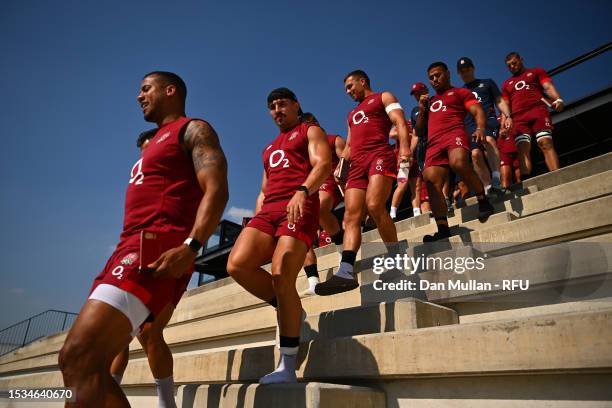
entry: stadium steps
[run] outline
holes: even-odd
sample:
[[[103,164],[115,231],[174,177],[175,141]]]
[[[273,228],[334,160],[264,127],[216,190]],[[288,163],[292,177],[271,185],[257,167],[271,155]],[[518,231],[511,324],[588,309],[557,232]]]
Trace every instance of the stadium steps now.
[[[522,300],[517,294],[483,291],[438,293],[425,291],[424,298],[435,301],[439,306],[404,297],[377,305],[363,291],[375,275],[359,262],[362,289],[328,297],[309,297],[302,299],[309,316],[304,329],[300,378],[307,382],[287,392],[284,401],[305,401],[313,395],[341,395],[327,400],[333,407],[361,392],[385,400],[388,407],[416,407],[449,406],[457,407],[504,406],[609,406],[612,393],[607,385],[612,382],[612,297],[606,291],[611,262],[607,255],[590,259],[574,257],[563,275],[558,270],[563,267],[564,250],[541,246],[556,242],[612,242],[612,218],[611,183],[612,153],[527,180],[522,191],[494,205],[499,213],[483,224],[473,219],[474,205],[456,211],[452,221],[457,234],[448,241],[455,251],[464,250],[463,245],[485,240],[496,244],[491,253],[491,273],[498,278],[519,279],[529,277],[537,290],[551,288],[558,296]],[[228,279],[190,291],[180,303],[165,333],[175,354],[175,376],[177,384],[195,384],[178,390],[178,399],[191,406],[183,397],[198,390],[202,404],[242,402],[246,406],[269,406],[270,388],[245,384],[274,369],[274,319],[271,309]],[[57,368],[57,354],[65,333],[49,337],[0,358],[0,389],[62,386],[61,376]],[[131,343],[131,359],[123,384],[133,406],[152,406],[156,399],[150,372],[139,346]],[[417,243],[433,222],[428,214],[396,223],[401,237]],[[422,305],[439,313],[427,326],[408,318],[407,307]],[[317,249],[324,271],[331,273],[339,258],[334,245]],[[350,391],[335,384],[316,383],[328,381],[366,388]],[[232,327],[251,324],[247,330],[231,333]],[[376,234],[366,232],[363,243],[376,240]],[[423,271],[416,278],[433,278],[432,271]],[[571,298],[588,292],[593,299]],[[465,274],[461,279],[478,278],[478,274]],[[305,279],[300,277],[298,287],[304,288]],[[380,399],[370,406],[381,406]],[[9,406],[0,399],[0,407]]]

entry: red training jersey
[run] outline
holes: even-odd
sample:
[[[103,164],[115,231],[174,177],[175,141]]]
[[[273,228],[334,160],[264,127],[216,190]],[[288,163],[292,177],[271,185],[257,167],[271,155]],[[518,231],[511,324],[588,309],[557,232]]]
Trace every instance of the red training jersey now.
[[[313,125],[302,122],[289,130],[280,133],[272,143],[266,147],[262,154],[264,168],[267,178],[267,182],[264,194],[264,206],[272,203],[283,202],[291,199],[296,192],[298,187],[303,184],[312,169],[309,158],[307,130]],[[308,200],[318,203],[318,193],[310,196]]]
[[[541,99],[544,96],[543,91],[543,84],[553,81],[543,68],[531,68],[518,75],[513,76],[505,81],[502,86],[502,97],[506,100],[510,102],[512,114],[525,112],[537,106],[543,106]]]
[[[188,232],[192,229],[196,215],[203,193],[197,179],[191,158],[185,151],[179,139],[180,133],[192,119],[183,117],[161,127],[150,141],[140,158],[132,168],[126,194],[123,232],[120,237],[125,238],[144,229],[153,229],[163,231],[183,231]]]
[[[452,87],[432,97],[429,104],[428,131],[428,144],[442,137],[451,132],[458,131],[465,133],[464,122],[465,117],[470,107],[478,102],[471,91],[465,88],[458,88]]]
[[[392,123],[387,114],[382,99],[382,93],[375,93],[365,98],[356,108],[348,113],[347,121],[350,131],[350,139],[351,159],[373,152],[388,148],[389,144],[388,139],[389,132],[392,126]]]

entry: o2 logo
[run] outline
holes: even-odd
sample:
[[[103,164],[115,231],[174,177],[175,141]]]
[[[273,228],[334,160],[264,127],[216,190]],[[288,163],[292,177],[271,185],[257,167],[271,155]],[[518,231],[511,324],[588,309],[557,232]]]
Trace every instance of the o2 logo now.
[[[133,184],[138,185],[139,185],[143,183],[144,175],[142,171],[142,163],[143,159],[141,157],[134,165],[131,170],[129,184],[135,183]]]
[[[278,166],[282,163],[284,163],[283,164],[282,168],[286,168],[289,167],[289,161],[286,157],[285,159],[285,155],[284,150],[280,149],[272,152],[269,157],[269,163],[270,167],[274,168]]]
[[[352,120],[355,125],[357,125],[363,122],[365,124],[367,124],[369,120],[364,111],[362,110],[361,110],[357,112],[352,116]]]
[[[294,232],[296,232],[296,225],[293,223],[288,223],[287,226],[288,229]]]
[[[472,93],[479,103],[483,102],[482,101],[477,92],[473,91]]]
[[[520,91],[518,90],[526,89],[530,89],[530,86],[523,80],[519,81],[514,85],[515,90]]]
[[[123,278],[123,274],[124,268],[122,265],[119,265],[112,270],[111,274],[116,277],[120,280]]]
[[[444,112],[448,109],[447,108],[445,105],[444,106],[442,100],[438,100],[436,101],[430,105],[430,111],[433,112],[437,112],[441,110]]]

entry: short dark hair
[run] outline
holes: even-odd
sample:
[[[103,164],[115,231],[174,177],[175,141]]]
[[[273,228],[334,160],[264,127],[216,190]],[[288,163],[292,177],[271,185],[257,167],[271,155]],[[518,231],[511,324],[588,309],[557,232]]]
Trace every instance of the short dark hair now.
[[[288,99],[298,103],[298,100],[294,92],[289,89],[285,87],[281,87],[275,89],[270,92],[267,98],[267,103],[268,105],[275,100],[280,99]]]
[[[507,61],[511,59],[511,58],[516,56],[516,57],[520,59],[521,57],[519,53],[515,51],[513,51],[506,55],[504,62],[505,61]]]
[[[318,124],[319,123],[315,115],[310,112],[306,112],[301,115],[301,120],[308,123],[315,124],[315,123]]]
[[[369,88],[370,86],[370,80],[368,76],[365,71],[359,69],[357,70],[352,71],[345,76],[343,82],[347,82],[346,81],[349,77],[353,76],[357,78],[361,78],[365,79],[366,84]]]
[[[136,146],[140,149],[147,140],[152,139],[155,135],[158,129],[159,128],[155,128],[148,130],[141,133],[139,135],[136,142]]]
[[[427,71],[428,72],[432,69],[436,67],[441,67],[445,70],[448,71],[448,67],[444,62],[440,61],[437,61],[432,63],[428,66]]]
[[[173,85],[176,87],[178,95],[181,97],[183,102],[185,102],[187,94],[187,88],[185,83],[181,77],[174,73],[166,71],[154,71],[144,75],[143,79],[151,76],[155,76],[161,78],[165,83],[165,85]]]

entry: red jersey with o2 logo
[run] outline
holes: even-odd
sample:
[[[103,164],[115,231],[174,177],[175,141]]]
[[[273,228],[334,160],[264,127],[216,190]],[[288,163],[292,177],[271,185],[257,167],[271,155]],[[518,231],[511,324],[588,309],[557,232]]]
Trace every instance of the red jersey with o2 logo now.
[[[453,137],[458,133],[465,134],[464,121],[466,115],[470,107],[478,102],[470,90],[463,88],[456,88],[452,87],[432,97],[429,104],[428,131],[428,144],[434,144],[438,139],[443,138],[447,135]]]
[[[263,206],[269,208],[272,203],[284,203],[283,208],[296,192],[298,187],[303,184],[312,169],[309,159],[307,130],[313,125],[302,122],[286,132],[281,132],[273,142],[265,148],[262,155],[267,181]],[[318,203],[318,194],[310,195],[307,200]]]
[[[513,76],[505,81],[502,86],[502,97],[506,100],[510,102],[512,113],[517,114],[523,113],[537,106],[544,106],[541,100],[543,96],[543,84],[552,81],[544,69],[540,68],[531,68],[518,75]]]
[[[126,195],[123,233],[121,235],[122,239],[139,232],[144,229],[152,229],[162,231],[191,231],[203,193],[197,179],[191,157],[185,152],[179,139],[180,132],[192,119],[184,117],[161,127],[150,141],[142,156],[134,165],[132,169]]]
[[[349,112],[347,119],[350,132],[350,137],[351,159],[358,158],[365,155],[388,148],[388,136],[392,126],[392,123],[385,110],[385,107],[382,101],[382,93],[375,93],[365,98],[356,108]]]

